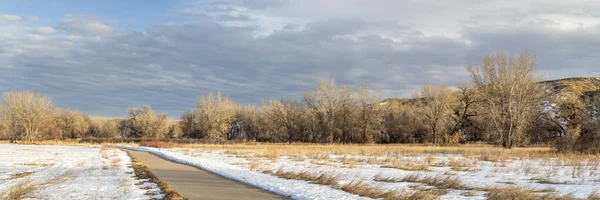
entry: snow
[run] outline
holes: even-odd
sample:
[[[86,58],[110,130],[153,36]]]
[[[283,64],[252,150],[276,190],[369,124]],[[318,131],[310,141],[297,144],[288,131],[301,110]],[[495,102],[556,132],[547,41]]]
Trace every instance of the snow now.
[[[236,180],[296,199],[367,199],[343,191],[334,187],[312,184],[306,181],[284,179],[250,169],[250,163],[259,160],[261,169],[275,171],[280,170],[294,172],[307,172],[317,174],[332,174],[339,177],[339,186],[355,180],[360,180],[369,185],[383,190],[410,191],[418,187],[431,187],[420,183],[398,182],[394,183],[374,181],[376,175],[401,179],[410,174],[415,173],[432,176],[446,176],[450,173],[459,178],[462,183],[471,188],[517,186],[539,190],[553,188],[557,194],[568,194],[577,198],[585,198],[595,190],[600,188],[600,161],[574,161],[555,159],[538,159],[508,158],[504,161],[494,162],[479,158],[457,154],[417,154],[413,153],[400,155],[379,156],[352,154],[331,154],[321,157],[304,156],[300,158],[279,155],[276,159],[245,155],[241,156],[229,154],[224,150],[214,150],[182,148],[161,149],[146,147],[131,147],[123,146],[130,149],[149,152],[172,161],[192,165],[221,175]],[[390,157],[400,158],[401,162],[425,163],[428,158],[434,161],[429,171],[412,171],[382,167],[381,162]],[[485,199],[485,191],[472,190],[476,196],[462,196],[467,190],[457,190],[449,189],[447,194],[443,195],[440,199]],[[452,160],[457,161],[466,165],[467,170],[454,170],[448,165]],[[544,178],[553,184],[540,183]]]
[[[18,184],[27,181],[41,186],[26,196],[30,199],[129,199],[135,200],[156,198],[160,200],[163,196],[156,184],[137,180],[133,174],[133,170],[130,166],[131,158],[123,151],[112,148],[108,148],[77,146],[55,146],[33,145],[0,144],[0,198]],[[15,179],[15,175],[24,172],[32,174]]]
[[[183,153],[169,151],[169,150],[146,147],[141,147],[119,146],[125,148],[152,153],[163,158],[176,162],[190,165],[201,168],[228,178],[261,188],[265,190],[296,199],[313,199],[317,200],[322,199],[335,199],[339,200],[350,199],[368,199],[347,193],[343,191],[326,186],[308,183],[307,181],[282,179],[274,176],[249,170],[248,167],[232,164],[242,159],[228,157],[224,154],[202,154],[202,156],[195,157],[182,154]]]

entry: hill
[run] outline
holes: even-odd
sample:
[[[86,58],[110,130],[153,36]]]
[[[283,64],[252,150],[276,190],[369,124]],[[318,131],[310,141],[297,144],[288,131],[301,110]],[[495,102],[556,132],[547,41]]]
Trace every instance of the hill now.
[[[587,105],[594,103],[600,102],[600,77],[572,77],[563,79],[542,81],[539,83],[549,86],[547,87],[553,91],[549,92],[560,94],[564,92],[576,92],[582,94],[582,97]],[[411,98],[389,98],[384,100],[380,101],[379,105],[409,105],[415,103],[415,99]]]

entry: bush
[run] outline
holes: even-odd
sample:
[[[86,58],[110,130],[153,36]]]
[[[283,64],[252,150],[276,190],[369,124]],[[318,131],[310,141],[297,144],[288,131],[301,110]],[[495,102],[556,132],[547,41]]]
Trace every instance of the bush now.
[[[581,128],[577,127],[571,129],[567,131],[567,136],[558,138],[554,143],[553,146],[557,151],[562,152],[576,152],[589,154],[593,154],[600,153],[600,122],[594,121],[590,121],[582,126]]]

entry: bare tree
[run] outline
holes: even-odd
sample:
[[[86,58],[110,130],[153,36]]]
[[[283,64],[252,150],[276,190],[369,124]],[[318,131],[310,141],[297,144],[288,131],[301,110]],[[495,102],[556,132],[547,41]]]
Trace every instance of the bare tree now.
[[[357,90],[359,106],[359,118],[357,122],[359,124],[361,133],[361,138],[363,143],[374,143],[374,137],[382,132],[382,116],[383,112],[379,103],[379,96],[376,92],[369,90],[365,88],[358,88]]]
[[[585,104],[581,98],[582,94],[575,92],[566,92],[557,96],[554,101],[558,107],[556,117],[563,128],[563,130],[573,129],[581,125],[586,121],[589,116],[589,114]]]
[[[472,140],[478,138],[476,134],[480,134],[481,130],[476,124],[476,118],[478,117],[477,110],[477,99],[476,92],[471,84],[463,84],[458,87],[458,90],[455,94],[455,104],[452,108],[453,113],[451,117],[453,125],[450,134],[462,134],[467,135],[468,139]]]
[[[260,133],[259,122],[259,117],[255,106],[251,105],[247,105],[245,106],[241,106],[238,111],[236,118],[237,123],[240,129],[239,138],[243,138],[247,141],[253,141],[257,139]]]
[[[21,132],[21,127],[16,117],[11,114],[8,109],[3,108],[2,104],[0,104],[0,128],[2,132],[3,137],[8,138],[10,142],[10,143],[14,143],[20,138],[18,138]]]
[[[99,129],[100,135],[97,137],[106,138],[113,138],[117,136],[118,134],[118,121],[116,120],[106,120],[98,127],[100,127]]]
[[[298,137],[300,133],[299,129],[300,129],[301,124],[299,123],[305,115],[304,110],[301,104],[292,100],[288,98],[280,101],[271,101],[271,106],[270,112],[266,113],[275,126],[282,127],[285,131],[287,138],[287,142],[291,143]]]
[[[124,120],[124,126],[129,132],[128,136],[131,137],[142,138],[140,137],[149,138],[161,138],[165,137],[168,132],[167,127],[166,120],[167,120],[165,115],[160,115],[153,111],[149,105],[143,105],[138,107],[130,107],[127,112],[128,116],[126,120]]]
[[[433,143],[438,145],[440,133],[445,138],[447,132],[448,122],[451,116],[452,112],[452,103],[454,102],[452,94],[452,90],[446,86],[437,87],[433,86],[425,86],[421,93],[420,99],[418,96],[415,98],[420,100],[420,114],[422,115],[424,123],[428,126],[430,131],[433,138]]]
[[[226,139],[227,134],[231,125],[234,121],[236,116],[237,106],[230,98],[222,96],[220,92],[215,93],[211,92],[210,93],[203,95],[198,98],[198,113],[204,127],[203,129],[207,131],[209,139],[219,139],[223,140]]]
[[[60,139],[72,138],[78,138],[82,137],[85,132],[88,131],[89,125],[85,119],[85,115],[77,111],[73,111],[66,109],[57,111],[57,115],[55,119],[59,134]]]
[[[545,90],[536,82],[540,79],[535,75],[535,57],[531,54],[527,52],[520,53],[519,57],[507,59],[500,51],[494,56],[488,56],[484,58],[479,66],[471,66],[468,68],[486,109],[486,114],[488,118],[493,125],[494,131],[497,135],[503,147],[507,148],[511,148],[525,136],[525,131],[534,117],[536,107],[541,105],[543,101]]]
[[[22,140],[31,141],[37,139],[39,133],[47,124],[51,123],[54,117],[54,106],[50,97],[37,94],[27,91],[23,91],[21,92],[6,92],[2,94],[3,99],[2,106],[2,113],[5,119],[9,120],[8,126],[14,126],[12,130],[13,134],[12,138],[18,138],[21,130],[22,130]]]
[[[187,111],[182,114],[180,118],[180,127],[182,134],[183,137],[192,138],[197,138],[195,139],[201,138],[206,136],[206,134],[205,130],[202,130],[201,122],[200,121],[198,112],[197,108],[193,110]]]
[[[345,125],[348,125],[348,121],[351,117],[350,115],[356,103],[355,99],[347,86],[337,87],[333,79],[332,78],[329,82],[321,81],[316,90],[305,93],[304,100],[306,106],[317,122],[321,136],[317,136],[323,139],[322,142],[338,142],[345,138],[349,131]]]

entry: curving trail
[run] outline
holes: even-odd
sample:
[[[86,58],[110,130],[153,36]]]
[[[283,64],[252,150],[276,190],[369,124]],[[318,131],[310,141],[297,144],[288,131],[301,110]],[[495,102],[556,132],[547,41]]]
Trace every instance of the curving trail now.
[[[255,187],[249,186],[197,168],[179,163],[175,163],[161,158],[150,153],[123,149],[122,150],[128,152],[139,161],[145,164],[160,180],[165,182],[181,195],[191,200],[199,199],[206,200],[227,200],[231,199],[240,200],[255,200],[282,199],[290,199],[260,189]]]

